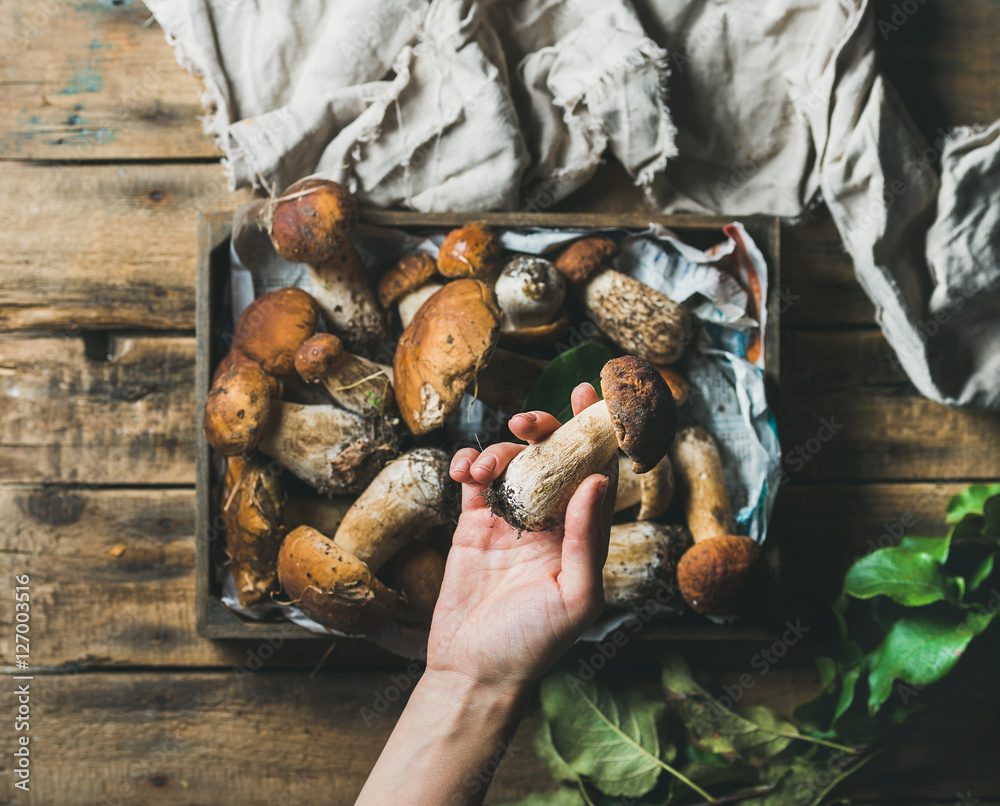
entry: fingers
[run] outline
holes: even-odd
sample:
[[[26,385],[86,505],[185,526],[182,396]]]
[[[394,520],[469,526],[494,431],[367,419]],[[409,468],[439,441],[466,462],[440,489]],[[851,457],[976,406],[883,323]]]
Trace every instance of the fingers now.
[[[591,384],[587,383],[582,383],[575,388],[571,395],[571,402],[574,415],[578,414],[583,410],[593,404],[599,402],[599,397]]]
[[[534,443],[547,436],[560,427],[560,423],[553,415],[539,411],[515,414],[508,422],[508,427],[514,436],[529,443]]]
[[[583,481],[570,500],[567,511],[562,549],[562,565],[559,580],[567,604],[579,612],[596,615],[603,608],[603,594],[602,571],[607,556],[611,517],[614,501],[613,479],[603,474],[594,474]]]
[[[464,448],[457,452],[453,458],[450,469],[451,479],[463,485],[462,495],[463,511],[486,508],[487,504],[482,493],[490,483],[502,474],[512,459],[526,447],[512,443],[498,443],[487,448],[481,453],[471,448]]]

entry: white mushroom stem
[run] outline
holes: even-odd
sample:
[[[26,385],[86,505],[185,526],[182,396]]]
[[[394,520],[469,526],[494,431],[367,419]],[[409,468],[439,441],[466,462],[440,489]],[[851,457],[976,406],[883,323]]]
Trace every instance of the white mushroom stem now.
[[[710,538],[732,535],[735,526],[720,455],[714,439],[701,427],[687,427],[678,432],[671,450],[671,454],[683,495],[683,502],[689,529],[696,543]]]
[[[273,400],[267,425],[258,447],[265,454],[324,494],[339,494],[354,492],[366,482],[372,472],[372,462],[377,454],[392,450],[391,446],[378,444],[369,434],[362,417],[333,405],[304,405]]]
[[[424,448],[414,450],[390,463],[380,472],[347,512],[334,537],[334,542],[346,551],[366,563],[373,573],[405,544],[426,528],[443,523],[448,519],[450,498],[455,491],[448,477],[448,459],[441,450]]]
[[[671,592],[664,585],[675,573],[677,560],[689,540],[682,527],[668,526],[647,522],[637,522],[612,526],[607,560],[603,570],[605,606],[629,608],[641,605],[664,590],[663,599],[669,597]]]
[[[637,474],[632,470],[634,463],[623,454],[619,454],[619,475],[615,511],[618,512],[641,503],[637,519],[643,521],[655,519],[665,512],[672,501],[674,492],[674,480],[672,463],[666,454],[653,469],[644,474]]]
[[[398,311],[403,328],[407,328],[419,309],[427,299],[443,287],[443,282],[431,281],[402,297],[397,303]]]
[[[386,401],[392,399],[392,368],[345,351],[334,366],[327,370],[320,379],[334,401],[350,411],[362,415],[383,409]]]
[[[489,487],[488,499],[494,511],[517,528],[529,531],[553,530],[563,522],[568,502],[581,482],[590,475],[601,471],[616,454],[619,443],[606,402],[602,400],[588,407],[547,437],[528,447],[512,460],[502,478]]]
[[[600,267],[581,285],[580,294],[581,303],[600,329],[625,351],[655,364],[671,364],[681,357],[693,334],[693,323],[691,315],[685,308],[654,289],[627,275],[606,267]]]
[[[334,332],[341,333],[349,349],[364,352],[374,349],[386,336],[385,322],[375,294],[369,282],[366,271],[350,241],[346,240],[343,246],[320,263],[308,266],[311,283],[310,292],[317,302],[327,324]]]

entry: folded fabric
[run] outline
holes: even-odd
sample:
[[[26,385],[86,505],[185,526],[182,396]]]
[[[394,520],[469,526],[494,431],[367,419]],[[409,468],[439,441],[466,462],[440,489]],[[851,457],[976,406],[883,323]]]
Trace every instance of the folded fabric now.
[[[957,132],[929,148],[875,65],[873,17],[868,0],[637,0],[379,0],[363,3],[334,0],[256,0],[250,9],[231,0],[145,0],[187,67],[204,79],[209,112],[204,123],[223,148],[233,188],[252,184],[273,193],[314,172],[344,183],[367,205],[401,206],[423,211],[511,209],[542,210],[587,183],[605,153],[615,156],[660,210],[671,212],[767,213],[797,219],[822,200],[827,204],[888,340],[921,393],[949,404],[1000,409],[1000,125]]]

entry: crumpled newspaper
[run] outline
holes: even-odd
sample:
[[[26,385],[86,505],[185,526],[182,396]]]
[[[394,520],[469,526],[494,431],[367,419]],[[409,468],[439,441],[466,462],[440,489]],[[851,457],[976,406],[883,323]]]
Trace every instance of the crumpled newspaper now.
[[[780,485],[781,453],[773,413],[765,397],[763,340],[767,325],[768,270],[763,255],[740,223],[724,227],[724,240],[706,252],[692,247],[663,227],[652,227],[644,231],[522,228],[499,231],[505,250],[546,256],[580,237],[600,233],[619,242],[621,251],[614,261],[615,268],[633,276],[685,306],[702,321],[701,340],[685,359],[690,387],[687,409],[690,419],[710,431],[718,442],[738,532],[764,543],[769,517]],[[231,247],[231,282],[234,319],[259,293],[293,284],[310,290],[309,274],[303,265],[284,261],[265,245],[242,257]],[[352,239],[374,282],[405,253],[425,252],[435,257],[447,230],[441,229],[420,234],[362,224]],[[475,446],[492,441],[486,420],[497,415],[470,396],[445,428],[448,443]],[[216,569],[224,588],[223,603],[240,613],[253,618],[270,617],[278,613],[315,633],[342,635],[313,621],[292,605],[272,604],[247,610],[240,606],[228,567]],[[409,658],[422,658],[426,645],[427,630],[393,623],[364,637],[376,645]],[[584,636],[585,640],[600,640],[634,615],[620,612],[608,614]],[[680,610],[679,596],[661,610],[668,612]]]

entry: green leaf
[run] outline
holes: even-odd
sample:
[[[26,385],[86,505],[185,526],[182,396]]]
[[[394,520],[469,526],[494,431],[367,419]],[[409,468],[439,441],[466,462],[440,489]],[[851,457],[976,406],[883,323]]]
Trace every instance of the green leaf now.
[[[981,530],[983,535],[990,537],[1000,537],[1000,495],[994,495],[986,500],[983,507],[984,523]]]
[[[567,782],[574,782],[578,781],[578,776],[569,766],[556,750],[552,742],[550,725],[548,721],[543,719],[539,728],[535,735],[534,748],[537,755],[546,765],[555,780]]]
[[[571,787],[565,786],[550,794],[532,794],[519,801],[500,804],[500,806],[587,806],[578,787]]]
[[[901,539],[898,548],[906,551],[926,553],[942,564],[947,562],[951,542],[950,537],[927,537],[909,536]]]
[[[701,746],[716,753],[734,753],[749,762],[761,762],[776,755],[785,749],[793,740],[787,734],[795,735],[799,732],[794,725],[780,719],[769,709],[764,706],[756,706],[746,709],[743,714],[737,714],[713,703],[709,704],[697,699],[691,699],[684,703],[682,710],[685,723]]]
[[[535,385],[526,396],[523,408],[527,411],[538,410],[548,412],[564,423],[572,418],[571,393],[576,386],[585,382],[591,383],[601,396],[600,373],[605,364],[613,357],[610,351],[606,346],[591,342],[586,342],[557,356],[546,368]]]
[[[925,552],[912,552],[898,546],[879,550],[858,560],[848,571],[844,587],[845,593],[855,598],[866,599],[879,595],[885,595],[904,606],[923,606],[941,600],[960,601],[963,586],[958,583],[957,578],[945,575],[941,562]]]
[[[968,580],[968,588],[972,591],[976,591],[982,583],[990,576],[993,571],[996,553],[992,552],[985,557],[976,568]]]
[[[615,693],[589,682],[584,684],[570,675],[555,673],[543,679],[540,690],[543,712],[550,725],[552,746],[573,772],[587,776],[597,788],[609,795],[639,797],[654,788],[663,768],[658,726],[666,711],[665,704],[648,699],[634,690]]]
[[[867,656],[870,689],[869,712],[875,715],[891,694],[894,679],[913,685],[925,685],[937,681],[951,670],[975,635],[982,633],[987,627],[995,614],[989,611],[978,612],[916,613],[902,617],[893,627],[880,645]]]
[[[982,515],[987,500],[994,496],[1000,495],[1000,484],[992,484],[990,485],[973,485],[969,487],[962,493],[953,497],[947,505],[947,523],[959,523],[967,514]]]
[[[680,656],[672,655],[664,659],[661,677],[661,682],[667,691],[682,695],[696,695],[711,696],[694,681],[687,663]]]

